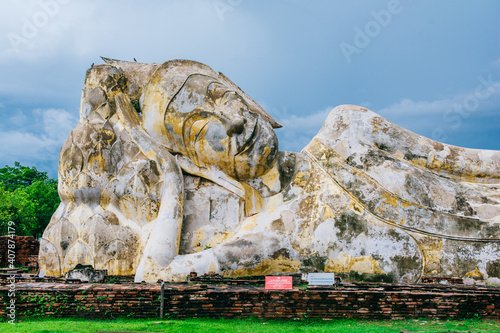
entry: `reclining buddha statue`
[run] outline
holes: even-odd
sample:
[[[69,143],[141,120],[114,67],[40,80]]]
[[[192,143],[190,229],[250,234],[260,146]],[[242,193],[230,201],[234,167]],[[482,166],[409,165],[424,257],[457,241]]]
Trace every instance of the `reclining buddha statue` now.
[[[351,281],[417,282],[424,276],[473,278],[494,281],[500,278],[500,151],[467,149],[436,142],[399,127],[371,111],[358,106],[343,105],[333,109],[319,132],[300,153],[280,151],[274,129],[282,126],[228,78],[201,63],[185,60],[174,60],[159,64],[144,64],[103,58],[106,64],[94,66],[86,73],[78,125],[69,135],[60,152],[58,187],[61,203],[43,234],[40,249],[40,266],[50,275],[60,276],[80,264],[108,270],[109,275],[135,275],[135,281],[182,281],[193,271],[199,274],[216,273],[229,277],[265,275],[280,273],[333,272]]]

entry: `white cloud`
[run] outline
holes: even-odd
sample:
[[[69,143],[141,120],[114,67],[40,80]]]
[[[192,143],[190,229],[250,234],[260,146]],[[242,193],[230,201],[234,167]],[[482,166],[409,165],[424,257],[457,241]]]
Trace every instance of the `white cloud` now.
[[[283,128],[276,130],[279,140],[280,150],[293,151],[301,151],[319,131],[333,107],[330,106],[322,110],[306,115],[296,115],[288,113],[286,107],[281,110],[272,109],[269,112],[275,119],[283,125]]]
[[[403,99],[400,101],[382,109],[373,111],[401,126],[417,133],[438,141],[446,142],[451,136],[456,135],[462,131],[468,126],[472,127],[480,117],[498,123],[498,113],[500,109],[500,82],[493,81],[491,75],[486,77],[482,76],[478,78],[477,86],[473,89],[438,100],[432,101],[416,101],[409,99]]]
[[[62,109],[50,109],[46,110],[38,109],[33,112],[41,117],[44,131],[44,134],[49,138],[53,139],[57,141],[62,141],[66,138],[68,133],[75,127],[76,122],[75,116],[67,111]]]
[[[8,120],[9,120],[10,124],[15,126],[18,127],[23,125],[26,124],[27,120],[27,117],[25,113],[21,111],[18,112],[18,113],[11,116],[10,116]]]
[[[400,101],[378,111],[381,115],[388,116],[408,115],[415,116],[422,116],[441,115],[449,110],[462,110],[462,113],[470,112],[476,112],[493,108],[500,106],[498,99],[500,96],[500,82],[493,81],[491,75],[487,77],[479,76],[477,87],[466,92],[453,95],[439,100],[431,101],[415,101],[405,98]]]
[[[48,150],[53,146],[54,142],[48,138],[38,137],[31,133],[12,131],[0,132],[0,143],[3,147],[0,153],[0,160],[10,160],[19,158],[23,160],[37,158],[35,159],[43,158]]]
[[[12,165],[16,161],[20,161],[22,164],[38,166],[43,165],[40,169],[49,171],[51,176],[55,178],[57,167],[57,159],[58,153],[68,134],[75,126],[78,120],[76,116],[66,110],[50,108],[45,110],[39,109],[35,110],[28,116],[22,113],[11,117],[12,124],[16,128],[0,131],[0,145],[2,148],[0,151],[0,165]]]
[[[3,36],[0,40],[0,45],[3,52],[0,52],[0,61],[6,62],[14,60],[35,61],[40,58],[59,52],[63,43],[67,46],[68,38],[71,32],[70,26],[74,25],[84,27],[81,21],[81,17],[86,15],[92,7],[85,4],[74,1],[43,0],[39,1],[14,1],[10,0],[1,4],[0,21],[0,30]],[[80,12],[80,18],[77,16]]]
[[[477,87],[468,91],[433,101],[415,101],[411,99],[405,98],[400,101],[382,109],[373,111],[401,126],[415,132],[439,141],[446,141],[448,135],[461,130],[462,126],[478,115],[492,117],[497,117],[500,109],[500,82],[493,81],[491,75],[478,78]],[[280,109],[268,109],[269,114],[282,124],[283,128],[277,130],[281,150],[300,151],[318,132],[332,109],[331,107],[306,115],[300,116],[288,113],[286,107]],[[365,102],[363,106],[368,107],[371,102]]]
[[[132,1],[111,1],[107,2],[89,1],[61,1],[57,0],[27,1],[10,1],[0,5],[0,62],[6,64],[10,61],[34,62],[47,58],[56,57],[95,58],[100,55],[110,57],[136,57],[140,61],[160,61],[176,56],[180,56],[179,52],[199,55],[199,47],[205,49],[204,57],[220,56],[220,52],[230,52],[236,55],[253,51],[252,45],[264,37],[263,29],[256,20],[241,15],[245,5],[234,6],[232,11],[225,13],[225,19],[221,20],[212,1],[198,0],[174,1],[151,1],[139,3]],[[247,29],[227,30],[227,24],[237,19],[239,28],[246,25]],[[237,48],[228,46],[224,41],[228,40],[245,40]],[[48,3],[55,4],[51,13],[40,3]],[[220,36],[220,43],[214,43],[213,39],[206,36]],[[163,54],[163,58],[147,59],[152,53],[156,56]],[[40,18],[47,18],[37,23]]]
[[[309,133],[316,132],[320,129],[333,107],[329,106],[323,110],[317,112],[302,116],[292,115],[281,120],[284,127],[294,132],[299,130],[305,133]]]
[[[427,116],[431,114],[436,114],[444,111],[453,106],[453,99],[446,99],[428,102],[429,101],[414,101],[410,99],[402,99],[402,100],[387,107],[380,110],[379,113],[386,116],[395,116],[403,114],[406,115],[410,115]]]

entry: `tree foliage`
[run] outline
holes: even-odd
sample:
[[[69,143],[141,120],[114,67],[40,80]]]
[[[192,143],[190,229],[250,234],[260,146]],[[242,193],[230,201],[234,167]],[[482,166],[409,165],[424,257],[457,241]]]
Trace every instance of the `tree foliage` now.
[[[10,220],[15,222],[15,235],[22,235],[33,236],[37,238],[41,236],[51,217],[57,208],[60,202],[57,190],[57,181],[49,178],[46,172],[39,171],[34,167],[28,167],[22,166],[19,162],[15,162],[14,167],[6,166],[0,169],[0,234],[4,235],[8,233],[7,224]]]
[[[4,168],[0,168],[0,181],[8,191],[13,191],[19,188],[26,187],[31,185],[35,182],[40,181],[47,181],[49,178],[46,172],[37,171],[36,167],[25,167],[20,164],[20,162],[15,162],[14,167],[6,166]]]

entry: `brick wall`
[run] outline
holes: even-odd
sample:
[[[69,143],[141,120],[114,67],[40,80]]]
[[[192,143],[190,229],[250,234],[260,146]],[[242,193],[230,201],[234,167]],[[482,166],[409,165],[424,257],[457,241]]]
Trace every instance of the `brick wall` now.
[[[165,285],[165,314],[173,318],[211,317],[228,318],[246,318],[250,317],[267,318],[348,318],[383,319],[426,318],[465,318],[477,316],[500,319],[500,288],[495,287],[406,284],[373,284],[363,283],[335,289],[295,289],[291,291],[266,291],[263,287],[243,286],[205,285]],[[16,314],[19,318],[43,314],[55,317],[77,316],[91,318],[109,318],[122,316],[143,317],[151,318],[159,316],[160,300],[160,284],[128,284],[122,285],[88,284],[34,283],[16,283]],[[8,285],[1,285],[0,290],[0,305],[8,301]],[[0,316],[5,317],[5,306],[0,309]]]
[[[34,256],[38,257],[39,249],[39,243],[34,237],[30,236],[16,236],[12,239],[16,242],[15,243],[16,266],[27,266],[27,264],[30,260]],[[6,267],[9,265],[8,258],[8,240],[11,237],[5,236],[0,236],[0,267]]]

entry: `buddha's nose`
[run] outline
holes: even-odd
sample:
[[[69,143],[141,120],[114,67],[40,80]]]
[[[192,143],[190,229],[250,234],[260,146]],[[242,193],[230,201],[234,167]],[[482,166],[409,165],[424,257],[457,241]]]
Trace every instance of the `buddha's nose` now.
[[[225,125],[227,135],[231,137],[231,136],[241,134],[244,130],[244,128],[246,123],[246,119],[243,115],[235,114],[230,117],[231,118],[226,118]]]

